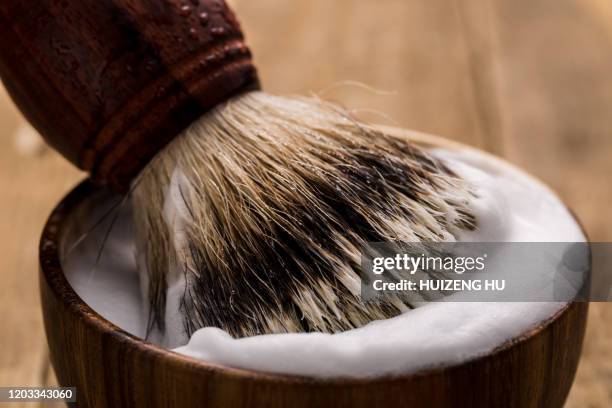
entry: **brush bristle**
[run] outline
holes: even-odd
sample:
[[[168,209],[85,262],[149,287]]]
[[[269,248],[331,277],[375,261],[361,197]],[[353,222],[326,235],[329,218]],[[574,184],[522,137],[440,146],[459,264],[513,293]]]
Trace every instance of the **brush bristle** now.
[[[454,241],[459,231],[475,229],[476,221],[469,209],[470,187],[443,164],[415,145],[357,122],[337,106],[314,99],[285,98],[254,92],[237,97],[202,117],[154,159],[142,173],[132,194],[140,245],[146,258],[151,329],[164,330],[167,282],[182,275],[187,283],[179,305],[185,332],[189,335],[201,327],[216,326],[237,337],[269,333],[312,331],[336,332],[359,327],[371,321],[395,316],[413,306],[410,299],[389,297],[385,301],[365,302],[361,299],[361,253],[367,242],[398,241]]]

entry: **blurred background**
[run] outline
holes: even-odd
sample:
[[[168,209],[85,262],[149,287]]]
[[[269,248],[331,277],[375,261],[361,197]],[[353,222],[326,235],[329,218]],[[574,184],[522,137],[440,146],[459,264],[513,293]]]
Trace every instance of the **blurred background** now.
[[[476,146],[504,157],[552,185],[580,219],[592,241],[612,241],[612,216],[609,209],[612,199],[612,0],[230,0],[240,17],[259,66],[264,86],[269,92],[287,94],[314,93],[339,102],[367,120],[395,125],[435,134]],[[1,275],[0,386],[17,386],[54,384],[42,325],[37,286],[37,245],[43,223],[54,206],[84,175],[67,164],[59,155],[45,147],[37,134],[28,127],[0,87],[0,189]],[[567,407],[612,407],[612,304],[592,304],[583,355]]]

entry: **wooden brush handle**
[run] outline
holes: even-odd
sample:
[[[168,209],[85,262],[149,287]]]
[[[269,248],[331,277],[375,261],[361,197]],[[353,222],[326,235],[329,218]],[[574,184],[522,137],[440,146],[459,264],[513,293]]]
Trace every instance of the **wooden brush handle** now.
[[[130,182],[153,156],[195,119],[236,93],[258,88],[258,80],[249,49],[244,44],[242,31],[233,13],[223,0],[1,0],[0,5],[0,76],[21,111],[51,145],[77,166],[89,172],[95,182],[125,192]]]

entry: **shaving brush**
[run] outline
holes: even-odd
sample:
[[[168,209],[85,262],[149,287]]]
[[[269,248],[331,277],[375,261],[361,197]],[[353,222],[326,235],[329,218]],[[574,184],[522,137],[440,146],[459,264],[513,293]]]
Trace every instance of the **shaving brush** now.
[[[179,324],[187,335],[204,326],[216,326],[237,337],[269,333],[309,331],[338,332],[397,315],[414,306],[417,300],[399,296],[368,302],[361,300],[361,254],[369,241],[454,241],[461,231],[476,229],[477,221],[469,208],[473,190],[441,161],[415,145],[360,122],[336,105],[313,98],[279,97],[260,92],[258,77],[236,18],[223,1],[133,0],[42,0],[30,5],[17,0],[0,4],[0,75],[19,108],[50,144],[80,168],[88,171],[94,183],[127,195],[131,199],[149,317],[148,331],[166,331],[169,307],[179,309]],[[183,282],[178,305],[167,305],[168,290],[177,282]]]

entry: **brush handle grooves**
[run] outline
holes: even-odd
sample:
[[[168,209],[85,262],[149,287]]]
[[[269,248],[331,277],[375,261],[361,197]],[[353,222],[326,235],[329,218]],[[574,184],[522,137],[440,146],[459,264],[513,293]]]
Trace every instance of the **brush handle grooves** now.
[[[3,0],[0,4],[0,75],[7,89],[23,113],[52,146],[80,168],[90,172],[95,182],[125,192],[131,181],[151,158],[189,124],[216,105],[245,90],[258,88],[259,83],[249,50],[244,43],[241,29],[232,11],[220,0]]]

